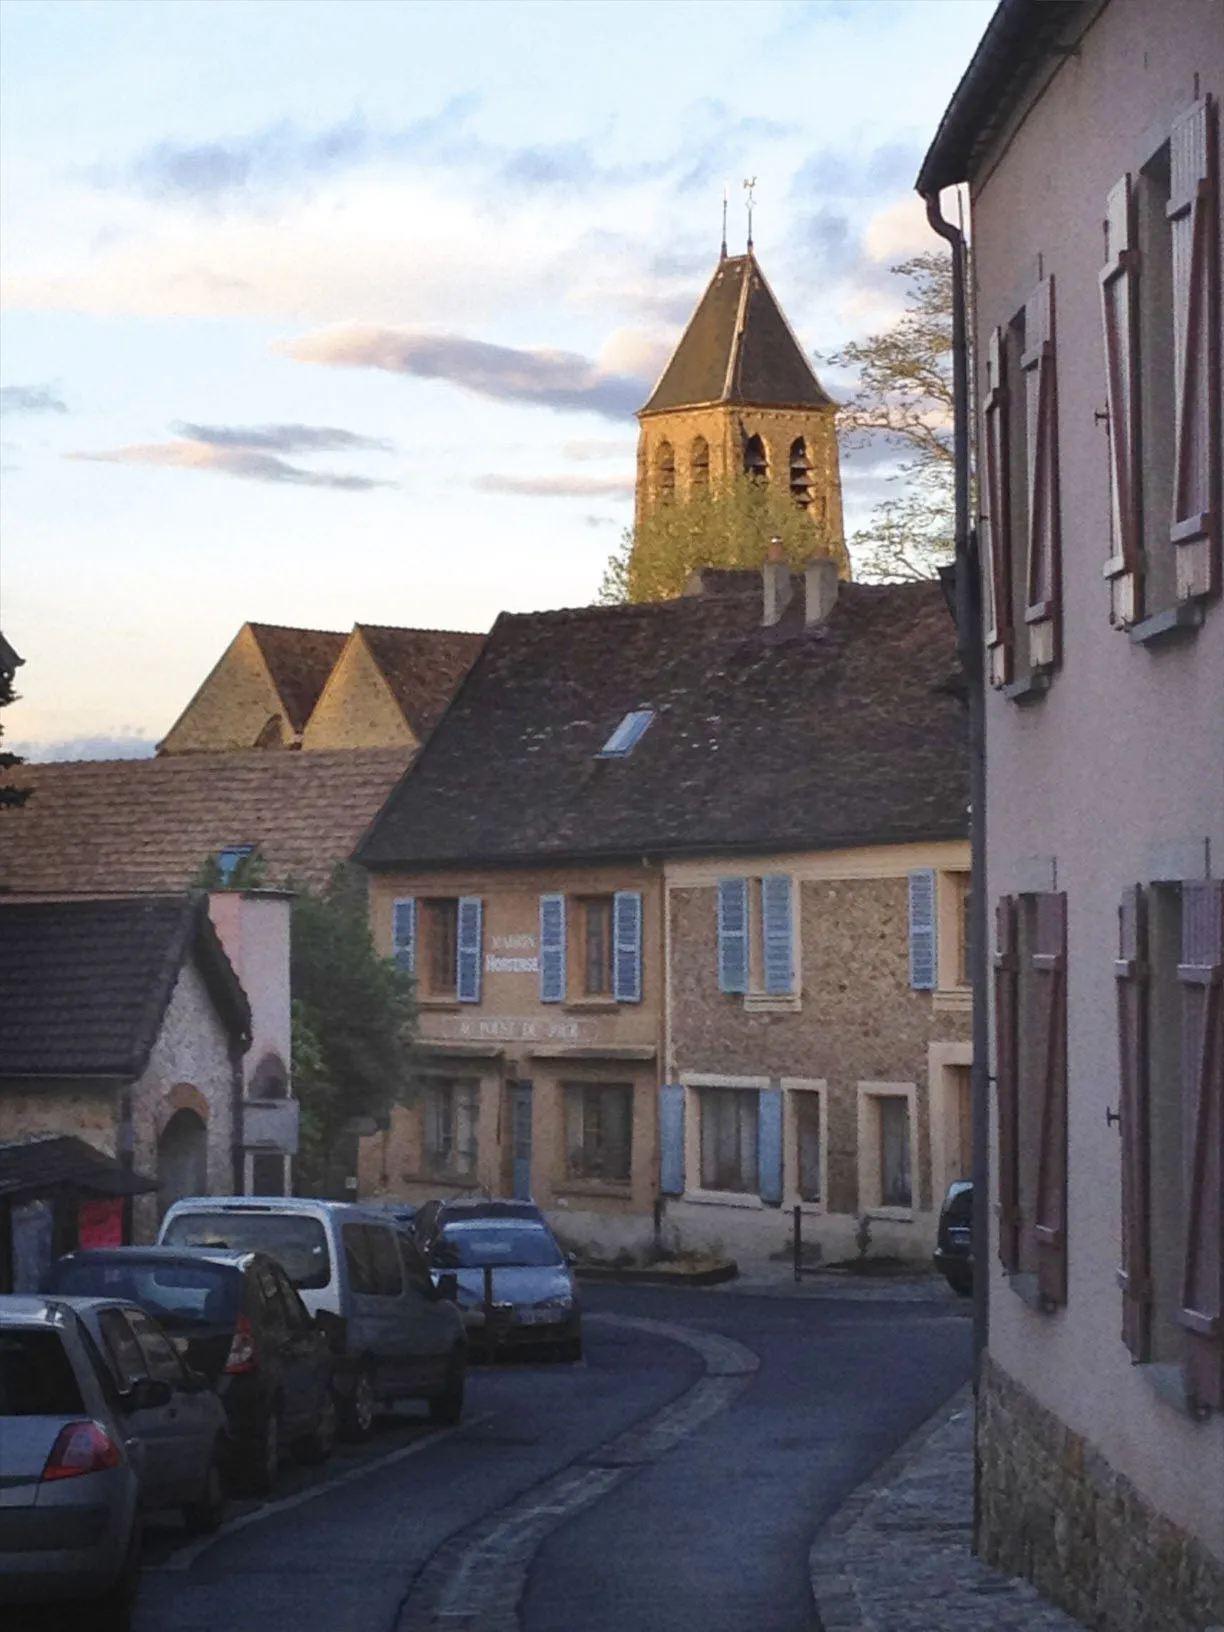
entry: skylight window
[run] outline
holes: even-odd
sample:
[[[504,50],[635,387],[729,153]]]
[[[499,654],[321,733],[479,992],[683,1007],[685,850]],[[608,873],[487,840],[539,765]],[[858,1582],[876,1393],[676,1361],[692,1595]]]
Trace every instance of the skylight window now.
[[[628,712],[596,756],[603,758],[620,758],[627,757],[642,737],[654,718],[654,710],[648,709]]]
[[[252,854],[254,847],[250,845],[238,845],[222,848],[217,855],[217,868],[222,885],[228,885],[240,863]]]

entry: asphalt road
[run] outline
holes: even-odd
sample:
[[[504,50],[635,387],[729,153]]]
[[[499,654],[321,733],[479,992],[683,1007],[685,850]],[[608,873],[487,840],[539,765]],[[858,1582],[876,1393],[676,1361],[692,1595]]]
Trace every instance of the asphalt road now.
[[[522,1365],[471,1370],[465,1426],[438,1433],[411,1407],[384,1420],[368,1446],[344,1449],[322,1470],[286,1470],[273,1500],[236,1505],[220,1534],[197,1543],[169,1524],[151,1527],[137,1632],[521,1632],[817,1632],[806,1567],[812,1535],[854,1488],[969,1375],[970,1326],[957,1300],[914,1303],[760,1297],[710,1290],[601,1287],[587,1291],[587,1361],[580,1366]]]

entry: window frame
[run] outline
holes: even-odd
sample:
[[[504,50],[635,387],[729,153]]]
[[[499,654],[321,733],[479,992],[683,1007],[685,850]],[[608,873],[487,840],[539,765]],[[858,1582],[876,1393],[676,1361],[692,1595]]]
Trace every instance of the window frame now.
[[[567,1080],[560,1083],[564,1134],[564,1186],[591,1185],[628,1190],[633,1181],[634,1130],[636,1099],[636,1085],[633,1081]],[[627,1114],[623,1172],[591,1171],[599,1162],[591,1163],[587,1156],[589,1101],[593,1098],[601,1101],[607,1095],[615,1095],[623,1099]],[[581,1135],[581,1159],[576,1167],[572,1159],[572,1106],[578,1105]]]
[[[918,1087],[914,1081],[859,1081],[856,1086],[857,1110],[857,1150],[858,1212],[870,1218],[898,1222],[913,1222],[920,1211],[921,1189],[918,1142]],[[879,1101],[902,1101],[906,1106],[910,1187],[909,1204],[885,1202],[882,1141],[884,1126]]]

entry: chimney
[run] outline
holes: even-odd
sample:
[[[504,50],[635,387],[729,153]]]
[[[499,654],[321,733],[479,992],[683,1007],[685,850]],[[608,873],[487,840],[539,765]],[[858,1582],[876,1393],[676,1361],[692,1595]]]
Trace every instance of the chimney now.
[[[773,538],[769,543],[766,561],[762,567],[763,593],[763,625],[767,627],[776,625],[792,599],[794,586],[791,571],[779,539]]]
[[[836,603],[839,589],[837,563],[829,557],[818,556],[808,560],[805,570],[805,590],[806,594],[805,623],[809,628],[826,623]]]

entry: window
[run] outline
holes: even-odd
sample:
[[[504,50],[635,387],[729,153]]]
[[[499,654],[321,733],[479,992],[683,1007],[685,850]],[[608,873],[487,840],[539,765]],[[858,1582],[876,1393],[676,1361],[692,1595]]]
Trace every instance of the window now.
[[[674,449],[669,441],[664,440],[658,446],[655,457],[656,493],[659,503],[670,503],[675,499],[676,482]]]
[[[690,453],[690,481],[692,494],[707,492],[709,487],[710,465],[709,445],[704,437],[698,436],[693,440]]]
[[[121,1392],[126,1394],[136,1382],[148,1374],[147,1363],[134,1334],[120,1310],[112,1308],[99,1311],[98,1325],[107,1359],[112,1367]]]
[[[629,755],[645,733],[655,717],[653,710],[646,709],[629,712],[623,719],[601,749],[597,758],[623,758]]]
[[[791,999],[797,992],[795,944],[795,892],[790,875],[774,874],[756,878],[729,878],[718,881],[718,963],[720,991]]]
[[[568,1178],[623,1183],[630,1181],[633,1110],[633,1087],[625,1084],[571,1084],[564,1087],[566,1142],[566,1173]]]
[[[804,437],[799,437],[792,442],[790,450],[790,493],[796,504],[805,509],[812,503],[812,488],[811,465]]]
[[[175,1216],[167,1227],[161,1244],[188,1246],[223,1246],[267,1253],[282,1266],[296,1288],[317,1291],[329,1285],[332,1269],[327,1235],[318,1217],[271,1211],[247,1212],[235,1208],[216,1211],[185,1212]]]
[[[371,1295],[374,1291],[374,1272],[367,1229],[362,1225],[349,1223],[342,1226],[342,1242],[350,1289],[355,1295]]]
[[[135,1332],[147,1366],[147,1375],[153,1380],[166,1382],[172,1389],[183,1389],[184,1375],[180,1358],[168,1338],[142,1310],[133,1309],[127,1312],[127,1320]]]
[[[760,435],[754,434],[745,440],[743,450],[743,466],[745,474],[754,480],[765,481],[768,477],[768,463],[765,445]]]
[[[14,1328],[0,1329],[0,1418],[26,1416],[73,1416],[83,1412],[84,1407],[75,1373],[58,1332]]]
[[[581,928],[583,956],[583,993],[588,996],[610,995],[612,991],[612,957],[613,897],[582,897],[577,904]]]
[[[796,1117],[796,1135],[798,1172],[796,1188],[801,1201],[818,1204],[822,1199],[822,1152],[821,1095],[814,1091],[803,1091],[792,1094]]]
[[[427,1082],[424,1092],[424,1158],[426,1171],[467,1176],[475,1174],[478,1147],[479,1083],[473,1079],[434,1079]]]
[[[392,933],[395,961],[400,968],[416,974],[426,998],[466,1002],[480,1002],[481,986],[483,903],[480,897],[433,897],[420,899],[400,898],[392,904]]]
[[[580,999],[605,997],[622,1004],[642,1001],[642,901],[639,891],[618,891],[609,896],[574,897],[569,904],[564,894],[549,894],[540,896],[540,999],[542,1003],[563,1002],[570,996],[568,943],[572,938],[577,951],[574,995]]]
[[[879,1138],[880,1201],[886,1207],[908,1208],[912,1206],[912,1181],[910,1157],[910,1125],[908,1100],[900,1096],[881,1096],[876,1100]]]
[[[248,844],[231,846],[223,848],[217,853],[217,871],[220,883],[223,887],[228,885],[242,862],[253,854],[254,846]]]
[[[700,1129],[700,1168],[702,1189],[755,1194],[759,1185],[758,1132],[759,1090],[702,1087],[698,1094]]]
[[[906,1083],[860,1083],[858,1093],[858,1176],[860,1208],[867,1212],[892,1210],[907,1213],[913,1209],[915,1202],[913,1180],[914,1086]]]
[[[458,898],[433,898],[422,901],[422,931],[424,939],[426,990],[430,996],[454,996],[456,991],[458,943]]]
[[[972,923],[972,885],[971,876],[968,872],[951,874],[951,886],[954,892],[957,930],[955,966],[956,983],[961,986],[971,986],[973,976]]]

